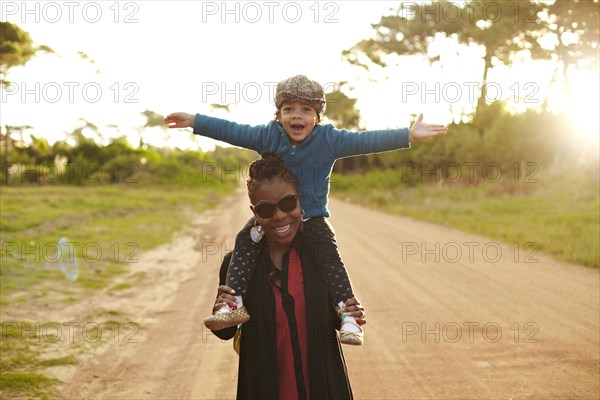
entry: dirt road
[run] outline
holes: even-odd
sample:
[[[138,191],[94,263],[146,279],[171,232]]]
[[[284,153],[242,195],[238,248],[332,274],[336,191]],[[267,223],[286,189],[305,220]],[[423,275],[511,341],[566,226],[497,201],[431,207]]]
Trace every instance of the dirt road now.
[[[537,253],[533,245],[525,250],[439,226],[381,213],[338,201],[332,201],[333,219],[342,255],[347,264],[358,296],[367,308],[366,344],[361,347],[344,347],[354,395],[358,399],[595,399],[600,398],[600,309],[599,304],[600,278],[597,270],[550,261]],[[224,253],[232,248],[232,238],[249,215],[245,194],[241,193],[195,225],[195,237],[184,237],[171,246],[142,256],[140,265],[163,266],[147,269],[156,272],[158,278],[114,301],[112,306],[135,311],[135,321],[141,327],[135,338],[138,343],[113,343],[68,374],[67,381],[60,389],[61,397],[71,399],[226,399],[235,397],[237,358],[229,342],[221,342],[203,327],[202,320],[210,310],[217,283],[217,270]],[[165,275],[166,263],[175,272]]]

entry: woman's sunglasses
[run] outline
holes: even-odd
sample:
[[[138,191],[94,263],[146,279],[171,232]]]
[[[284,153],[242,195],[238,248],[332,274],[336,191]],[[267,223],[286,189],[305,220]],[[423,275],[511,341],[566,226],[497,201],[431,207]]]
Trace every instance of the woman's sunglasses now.
[[[296,208],[298,201],[297,195],[287,195],[279,200],[277,204],[265,202],[252,206],[252,210],[261,218],[271,218],[275,213],[277,209],[278,209],[284,212],[291,212]]]

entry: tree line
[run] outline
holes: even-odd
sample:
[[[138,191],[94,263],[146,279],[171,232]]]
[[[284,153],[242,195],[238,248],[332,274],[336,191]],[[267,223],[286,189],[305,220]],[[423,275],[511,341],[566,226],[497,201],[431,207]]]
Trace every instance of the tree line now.
[[[577,122],[566,112],[557,113],[551,110],[546,99],[535,107],[518,113],[509,110],[503,102],[487,103],[486,98],[487,82],[490,70],[499,66],[512,66],[516,60],[545,60],[552,63],[554,70],[551,83],[560,86],[565,97],[570,99],[569,74],[579,68],[598,69],[598,48],[600,40],[599,0],[580,0],[547,2],[528,0],[501,1],[485,0],[458,2],[442,0],[433,2],[399,2],[398,7],[372,26],[372,36],[341,52],[345,61],[369,71],[378,67],[391,68],[395,56],[419,56],[442,71],[451,62],[432,45],[440,41],[451,44],[458,54],[472,47],[478,48],[482,63],[481,76],[472,78],[481,84],[475,107],[461,111],[460,122],[451,124],[448,135],[443,138],[415,144],[410,152],[403,151],[344,159],[336,164],[336,171],[343,173],[356,173],[372,168],[394,169],[410,173],[416,168],[426,171],[438,171],[475,166],[498,165],[517,169],[542,168],[578,163],[597,157],[593,147],[598,141],[584,142],[572,133]],[[146,126],[140,128],[140,146],[132,148],[124,138],[114,139],[106,146],[101,146],[78,131],[70,133],[75,145],[58,142],[51,146],[42,138],[34,138],[31,144],[23,147],[15,146],[7,159],[7,147],[3,146],[3,178],[5,182],[39,180],[33,172],[25,178],[15,170],[20,164],[24,170],[40,165],[70,165],[74,167],[73,176],[60,178],[77,185],[85,181],[85,170],[77,170],[76,165],[94,166],[103,172],[103,182],[122,182],[128,176],[126,171],[137,171],[150,181],[170,181],[176,177],[185,183],[194,182],[197,171],[206,163],[217,162],[213,155],[203,152],[153,148],[143,142],[143,129],[162,125],[162,116],[147,110],[143,113],[147,120]],[[35,46],[28,33],[7,22],[0,22],[0,71],[3,85],[8,85],[7,72],[14,66],[23,65],[38,52],[53,52],[48,46]],[[362,129],[360,114],[348,90],[352,86],[347,82],[341,82],[329,96],[326,117],[339,128],[358,130]],[[229,163],[249,160],[256,156],[232,149],[226,157]]]
[[[217,146],[213,151],[188,150],[157,147],[145,144],[134,148],[125,137],[112,138],[109,144],[103,145],[94,140],[83,135],[82,129],[77,129],[69,134],[69,141],[58,141],[51,145],[45,138],[32,136],[30,144],[9,138],[4,141],[0,154],[3,160],[1,175],[3,184],[19,185],[24,184],[35,184],[39,185],[58,184],[73,185],[129,183],[152,184],[174,184],[188,186],[203,186],[238,181],[239,177],[227,176],[253,161],[257,157],[253,152],[233,147],[222,148]]]
[[[597,162],[598,132],[585,132],[592,140],[586,141],[576,131],[578,125],[568,111],[572,106],[569,75],[579,69],[598,70],[598,54],[600,39],[600,5],[598,0],[580,0],[547,2],[528,0],[501,1],[487,0],[466,1],[462,3],[446,0],[427,2],[398,2],[398,6],[372,25],[372,35],[342,52],[343,59],[368,72],[388,67],[392,72],[398,56],[419,56],[424,61],[444,72],[457,58],[450,58],[435,45],[441,43],[452,48],[459,57],[469,49],[476,48],[479,52],[482,66],[480,75],[468,79],[480,83],[475,108],[460,110],[460,122],[451,124],[447,137],[415,144],[410,152],[395,152],[343,160],[336,165],[337,171],[343,173],[356,173],[371,168],[397,169],[402,173],[417,168],[423,171],[448,170],[447,166],[484,165],[497,164],[502,166],[531,165],[542,168],[593,161]],[[550,84],[560,86],[563,98],[567,99],[567,108],[559,113],[551,109],[547,98],[523,112],[510,111],[506,103],[486,101],[489,72],[494,68],[502,66],[511,67],[518,60],[545,60],[554,67]],[[349,129],[360,128],[360,121],[351,98],[336,94],[337,104],[328,104],[328,113],[337,125]],[[350,85],[343,81],[339,89],[347,89]]]

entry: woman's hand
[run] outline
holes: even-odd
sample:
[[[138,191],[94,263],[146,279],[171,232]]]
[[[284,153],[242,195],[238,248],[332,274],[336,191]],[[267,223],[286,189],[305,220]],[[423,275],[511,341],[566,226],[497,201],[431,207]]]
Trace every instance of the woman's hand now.
[[[193,128],[194,125],[195,115],[190,114],[181,112],[177,112],[169,115],[164,119],[165,124],[170,128]]]
[[[341,313],[342,311],[347,314],[356,318],[356,322],[360,325],[363,325],[367,323],[365,318],[366,314],[364,308],[358,299],[354,297],[344,302],[344,309],[340,310],[337,306],[336,308],[339,316],[341,319]]]
[[[217,298],[213,307],[213,313],[221,308],[226,305],[232,308],[236,308],[236,301],[234,295],[235,291],[229,287],[225,285],[221,285],[218,289]]]

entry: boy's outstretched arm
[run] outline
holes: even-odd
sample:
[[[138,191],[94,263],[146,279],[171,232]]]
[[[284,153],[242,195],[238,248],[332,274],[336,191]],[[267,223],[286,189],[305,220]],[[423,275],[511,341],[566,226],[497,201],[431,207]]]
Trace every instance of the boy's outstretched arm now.
[[[170,128],[192,128],[194,134],[199,135],[256,151],[261,153],[267,150],[274,150],[273,146],[267,147],[265,138],[269,135],[268,129],[268,125],[264,125],[252,126],[243,124],[239,124],[223,119],[197,114],[192,114],[181,112],[176,112],[168,115],[164,118],[165,124]]]
[[[178,112],[167,115],[164,120],[165,124],[170,128],[193,128],[194,126],[195,115],[182,112]]]
[[[448,131],[447,127],[443,125],[429,124],[422,122],[423,118],[422,112],[409,130],[409,139],[410,143],[416,142],[416,141],[432,137],[443,135]]]

